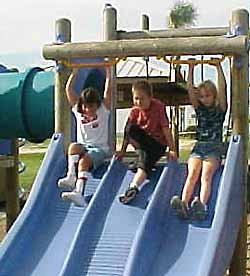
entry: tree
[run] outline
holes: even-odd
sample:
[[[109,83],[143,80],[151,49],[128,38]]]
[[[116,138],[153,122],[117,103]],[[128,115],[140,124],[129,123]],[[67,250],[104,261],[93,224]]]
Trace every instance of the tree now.
[[[197,17],[197,13],[196,8],[192,5],[194,4],[184,1],[179,1],[175,3],[173,8],[170,12],[169,17],[168,27],[173,28],[185,27],[186,26],[194,25]]]
[[[194,25],[197,17],[197,13],[196,9],[193,5],[193,4],[186,1],[184,1],[180,0],[175,3],[173,9],[170,11],[168,19],[168,27],[171,28],[176,28],[185,27],[187,26]],[[179,65],[174,66],[175,72],[175,81],[179,82],[183,82],[184,80],[181,73],[181,66]],[[173,58],[177,60],[180,59],[180,56],[176,56],[177,57]]]

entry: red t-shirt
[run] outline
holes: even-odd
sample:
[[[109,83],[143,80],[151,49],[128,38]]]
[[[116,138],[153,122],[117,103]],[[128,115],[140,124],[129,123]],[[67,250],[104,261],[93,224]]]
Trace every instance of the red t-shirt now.
[[[163,145],[167,145],[167,143],[166,139],[162,130],[163,127],[169,127],[169,121],[166,113],[165,106],[162,102],[154,98],[152,98],[150,105],[148,109],[142,109],[135,106],[134,108],[133,106],[129,114],[128,121],[130,123],[138,125],[140,128],[146,131],[146,133],[155,139]]]

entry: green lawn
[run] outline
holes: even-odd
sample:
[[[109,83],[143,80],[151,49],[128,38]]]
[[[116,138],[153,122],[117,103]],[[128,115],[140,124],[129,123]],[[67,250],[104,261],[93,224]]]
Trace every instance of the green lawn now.
[[[180,157],[179,158],[181,162],[186,161],[187,161],[190,153],[190,150],[181,150],[180,153]]]
[[[44,155],[44,153],[31,153],[29,154],[20,154],[20,160],[25,163],[26,167],[26,170],[22,173],[21,173],[19,178],[19,182],[22,187],[26,189],[30,189],[30,188],[33,183],[39,168],[43,159]],[[182,150],[180,154],[180,161],[187,160],[189,154],[189,150]]]
[[[40,166],[43,159],[44,153],[33,153],[31,154],[20,154],[20,160],[25,163],[26,167],[26,170],[22,173],[19,176],[19,182],[22,187],[26,189],[30,189],[31,185],[32,185],[35,178],[38,170]]]

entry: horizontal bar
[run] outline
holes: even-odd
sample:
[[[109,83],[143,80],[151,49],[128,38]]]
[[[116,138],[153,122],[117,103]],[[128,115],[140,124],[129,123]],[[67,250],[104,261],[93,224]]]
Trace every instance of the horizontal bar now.
[[[225,56],[222,56],[222,58],[218,58],[204,59],[189,59],[185,60],[181,59],[175,59],[171,60],[166,58],[167,57],[160,58],[167,63],[172,64],[190,64],[198,65],[199,64],[217,64],[223,62],[225,58]]]
[[[129,31],[131,32],[123,31],[117,31],[117,38],[118,40],[127,39],[134,39],[155,38],[167,38],[188,37],[192,37],[213,36],[221,36],[226,35],[229,30],[229,27],[221,27],[219,28],[201,28],[179,29],[170,29],[164,30],[142,31]]]
[[[249,49],[249,42],[247,36],[239,36],[231,38],[221,37],[200,37],[178,38],[143,39],[133,40],[117,40],[101,42],[70,43],[46,45],[43,48],[43,55],[45,59],[51,59],[55,60],[77,58],[109,57],[110,58],[116,57],[117,58],[144,56],[155,56],[178,55],[217,54],[228,55],[237,54],[239,55],[247,53]]]
[[[100,62],[94,62],[90,63],[90,62],[77,63],[71,62],[67,60],[60,60],[60,63],[65,66],[69,68],[78,68],[95,67],[102,67],[113,66],[117,64],[121,59],[117,58],[113,59],[110,59],[106,61]]]

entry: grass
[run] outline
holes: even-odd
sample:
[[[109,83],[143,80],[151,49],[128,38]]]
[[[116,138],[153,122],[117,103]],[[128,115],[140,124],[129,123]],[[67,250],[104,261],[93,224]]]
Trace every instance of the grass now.
[[[44,153],[33,153],[29,154],[20,154],[20,160],[25,163],[26,167],[26,170],[22,173],[19,176],[19,182],[22,187],[26,189],[30,189],[30,188],[33,183],[39,168],[43,159],[44,155]]]
[[[29,190],[34,181],[39,168],[43,159],[44,155],[44,153],[30,153],[28,154],[20,154],[20,160],[25,163],[26,167],[26,170],[22,173],[20,174],[19,178],[19,182],[22,187]],[[180,154],[180,161],[184,161],[187,160],[189,154],[189,150],[182,150]]]
[[[187,161],[190,153],[190,150],[188,150],[184,149],[186,150],[182,150],[181,149],[180,154],[179,160],[182,162]]]

